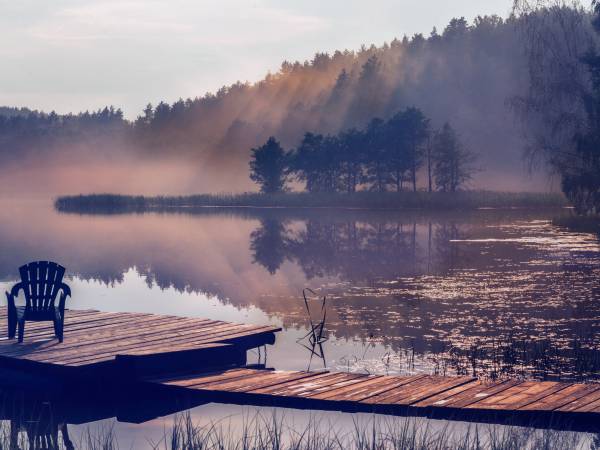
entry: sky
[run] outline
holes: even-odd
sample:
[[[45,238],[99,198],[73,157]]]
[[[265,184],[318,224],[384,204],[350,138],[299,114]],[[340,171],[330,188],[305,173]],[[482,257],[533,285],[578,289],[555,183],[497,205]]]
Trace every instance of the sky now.
[[[419,32],[428,35],[434,26],[441,31],[452,17],[464,17],[471,20],[478,15],[495,14],[505,17],[510,11],[512,0],[293,0],[285,1],[263,0],[172,0],[166,1],[140,0],[0,0],[0,106],[21,106],[62,113],[92,110],[111,104],[122,108],[127,117],[135,118],[147,104],[199,96],[239,80],[253,82],[278,69],[283,60],[293,61],[311,59],[315,52],[332,52],[337,49],[357,49],[362,45],[376,45]]]

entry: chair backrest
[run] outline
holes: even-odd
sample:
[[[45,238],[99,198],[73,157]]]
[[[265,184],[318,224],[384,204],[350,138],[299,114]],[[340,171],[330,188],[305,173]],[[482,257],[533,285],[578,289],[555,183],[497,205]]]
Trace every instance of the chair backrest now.
[[[29,263],[20,267],[19,270],[23,289],[25,294],[26,302],[26,310],[37,313],[42,313],[50,311],[54,306],[56,297],[58,293],[64,285],[62,281],[65,272],[65,268],[58,264],[53,262],[43,261],[39,261]]]

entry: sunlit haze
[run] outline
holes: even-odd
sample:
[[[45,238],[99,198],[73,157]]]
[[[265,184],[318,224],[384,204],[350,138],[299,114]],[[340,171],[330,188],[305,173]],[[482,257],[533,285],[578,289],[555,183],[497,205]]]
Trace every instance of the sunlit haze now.
[[[465,16],[469,21],[478,15],[495,14],[505,16],[510,12],[511,0],[433,0],[327,1],[226,0],[217,2],[183,0],[177,1],[140,1],[62,0],[50,2],[0,0],[0,56],[2,63],[0,74],[0,105],[21,106],[62,113],[98,108],[107,104],[121,107],[129,119],[137,116],[148,102],[169,101],[198,96],[239,80],[257,81],[269,71],[276,71],[283,60],[310,60],[316,51],[332,52],[337,49],[357,49],[362,45],[381,44],[394,38],[421,32],[427,36],[435,25],[441,31],[451,18]]]

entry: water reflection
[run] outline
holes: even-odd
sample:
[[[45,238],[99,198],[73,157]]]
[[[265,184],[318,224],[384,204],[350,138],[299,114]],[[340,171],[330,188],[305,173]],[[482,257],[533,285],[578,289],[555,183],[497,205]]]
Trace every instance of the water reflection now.
[[[597,449],[600,442],[600,435],[591,433],[598,431],[598,424],[582,418],[574,423],[513,418],[509,419],[480,417],[482,425],[461,421],[457,417],[441,418],[380,416],[367,413],[289,409],[280,407],[244,407],[214,403],[193,403],[175,402],[165,395],[153,403],[128,391],[127,403],[109,393],[94,396],[89,392],[77,392],[78,400],[65,401],[59,398],[15,392],[1,392],[4,407],[1,411],[0,442],[2,448],[21,449],[124,448],[134,449],[169,448],[178,436],[181,442],[200,442],[210,448],[262,448],[274,446],[265,431],[275,432],[280,447],[291,448],[314,447],[314,443],[325,442],[329,448],[354,448],[372,440],[377,441],[376,448],[382,448],[391,442],[410,442],[421,448],[466,448],[489,448],[494,443],[514,448]]]
[[[600,252],[597,234],[568,231],[551,224],[556,215],[569,215],[568,210],[536,211],[517,210],[440,213],[346,210],[229,210],[199,209],[182,212],[98,216],[55,213],[48,204],[10,203],[0,208],[0,274],[6,282],[16,277],[16,268],[24,261],[48,258],[62,262],[76,279],[78,301],[92,298],[94,283],[105,283],[105,294],[93,296],[93,306],[100,309],[138,310],[203,315],[236,320],[283,324],[285,331],[269,354],[269,364],[278,368],[305,369],[310,357],[295,341],[311,329],[300,294],[306,286],[329,298],[326,332],[331,339],[322,346],[330,367],[345,370],[397,373],[420,371],[443,373],[474,373],[478,375],[589,379],[600,373],[600,276]],[[147,292],[137,285],[144,282]]]
[[[383,218],[359,222],[353,217],[336,219],[309,216],[306,220],[292,222],[270,218],[261,219],[259,227],[250,234],[250,248],[253,253],[254,261],[260,264],[271,274],[275,274],[286,260],[300,266],[307,279],[333,277],[352,282],[368,282],[372,284],[378,281],[422,274],[445,273],[461,258],[457,247],[451,243],[462,235],[456,222],[434,224],[430,222],[419,223],[413,218],[390,220]]]
[[[90,433],[89,429],[81,430],[81,425],[106,421],[120,422],[126,424],[139,424],[155,420],[160,417],[205,405],[204,401],[154,392],[150,395],[142,389],[129,386],[126,393],[105,385],[101,392],[93,386],[86,387],[74,385],[67,391],[61,393],[50,390],[44,393],[34,388],[26,391],[3,389],[0,392],[0,447],[10,449],[53,449],[96,448],[114,448],[116,444],[111,428],[102,433]],[[127,432],[118,434],[127,436]]]

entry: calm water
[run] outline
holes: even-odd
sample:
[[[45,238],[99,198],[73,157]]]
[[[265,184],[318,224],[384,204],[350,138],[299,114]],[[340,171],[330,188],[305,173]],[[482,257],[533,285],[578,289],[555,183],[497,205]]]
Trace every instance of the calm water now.
[[[518,376],[538,378],[594,380],[600,373],[600,243],[597,235],[571,232],[552,225],[553,217],[570,214],[570,210],[482,210],[468,213],[374,212],[351,210],[227,210],[205,209],[168,214],[84,215],[56,213],[48,202],[2,202],[0,212],[0,290],[14,282],[19,265],[30,260],[53,259],[67,267],[73,292],[70,308],[166,313],[283,326],[275,345],[267,348],[266,364],[279,369],[328,368],[373,373],[472,373],[488,377]],[[326,343],[312,354],[306,341],[297,342],[307,331],[308,319],[301,290],[308,287],[327,297]],[[265,361],[264,351],[249,353],[249,361]],[[318,302],[311,300],[315,319]]]

